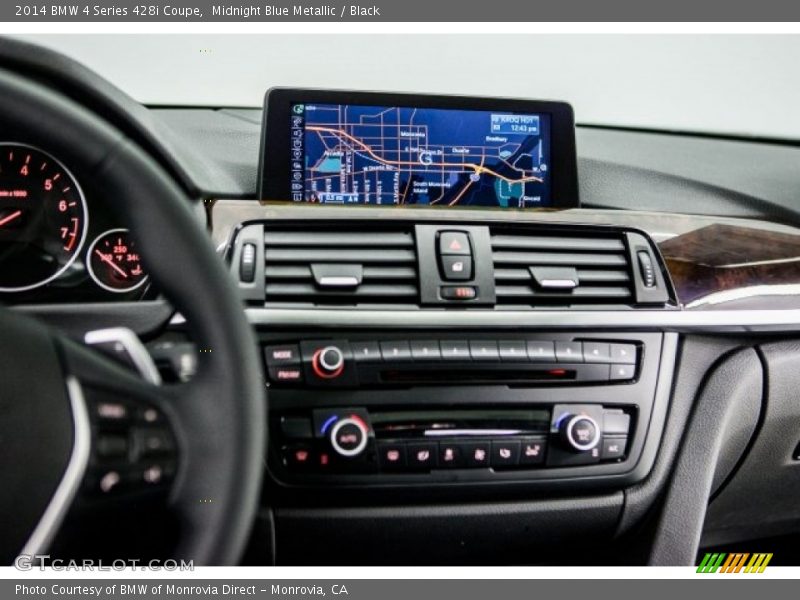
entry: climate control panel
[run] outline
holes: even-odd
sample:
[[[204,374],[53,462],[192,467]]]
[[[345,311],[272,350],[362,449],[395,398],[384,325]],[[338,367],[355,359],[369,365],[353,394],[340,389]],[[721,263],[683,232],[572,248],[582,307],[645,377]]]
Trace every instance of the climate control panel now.
[[[279,447],[282,465],[292,473],[336,474],[341,473],[417,473],[458,469],[470,470],[513,471],[553,468],[621,461],[625,458],[634,416],[630,410],[594,404],[504,409],[500,408],[440,409],[393,411],[366,408],[323,409],[285,414],[275,418],[273,436]]]

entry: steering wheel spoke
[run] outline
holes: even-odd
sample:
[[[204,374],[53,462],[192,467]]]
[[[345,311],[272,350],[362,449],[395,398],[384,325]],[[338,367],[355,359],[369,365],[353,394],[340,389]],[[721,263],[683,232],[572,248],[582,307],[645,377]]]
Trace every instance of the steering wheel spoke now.
[[[75,409],[74,396],[78,396],[83,406],[76,409],[84,411],[88,428],[89,453],[78,497],[96,500],[103,498],[111,499],[150,491],[167,492],[177,473],[179,465],[179,444],[177,432],[181,429],[177,412],[171,407],[180,393],[181,386],[161,386],[149,381],[97,348],[86,347],[66,339],[60,339],[67,385]],[[76,444],[85,435],[76,419]]]
[[[83,390],[91,425],[91,453],[83,488],[85,492],[94,496],[114,497],[120,494],[141,492],[147,490],[165,490],[174,479],[177,471],[179,455],[177,440],[171,420],[158,403],[137,398],[123,397],[111,390],[87,386]]]

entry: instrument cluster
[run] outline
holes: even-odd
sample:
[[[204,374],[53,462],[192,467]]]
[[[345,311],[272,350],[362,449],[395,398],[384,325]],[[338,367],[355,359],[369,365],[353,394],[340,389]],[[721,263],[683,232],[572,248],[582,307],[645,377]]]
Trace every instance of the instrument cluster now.
[[[59,302],[87,302],[143,299],[153,295],[146,270],[141,261],[136,242],[128,230],[119,225],[102,199],[102,190],[93,189],[91,181],[78,181],[63,162],[45,151],[22,143],[0,142],[0,301],[12,304]]]

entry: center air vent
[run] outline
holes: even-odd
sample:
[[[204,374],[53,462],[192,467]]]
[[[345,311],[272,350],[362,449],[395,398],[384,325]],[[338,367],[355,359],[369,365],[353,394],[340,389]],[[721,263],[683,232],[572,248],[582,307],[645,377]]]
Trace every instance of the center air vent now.
[[[350,231],[346,230],[266,230],[264,234],[265,244],[265,279],[266,301],[270,303],[305,303],[339,305],[372,304],[418,304],[419,294],[415,244],[413,234],[407,230]]]
[[[491,235],[497,304],[511,304],[539,306],[580,304],[585,305],[616,305],[631,304],[635,301],[627,249],[622,234],[583,233],[572,231],[557,235],[500,230],[494,230]]]

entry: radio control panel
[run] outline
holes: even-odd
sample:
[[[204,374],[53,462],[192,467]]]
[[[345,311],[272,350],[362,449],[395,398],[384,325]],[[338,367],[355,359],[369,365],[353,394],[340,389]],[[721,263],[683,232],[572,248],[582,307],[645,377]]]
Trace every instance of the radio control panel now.
[[[545,384],[566,384],[578,382],[616,383],[636,380],[638,345],[634,343],[616,343],[598,340],[562,341],[543,339],[482,339],[357,340],[337,339],[304,341],[294,344],[271,345],[265,348],[265,358],[269,379],[275,385],[306,385],[312,387],[357,387],[361,385],[382,385],[455,381],[473,384],[492,382],[533,382]]]

